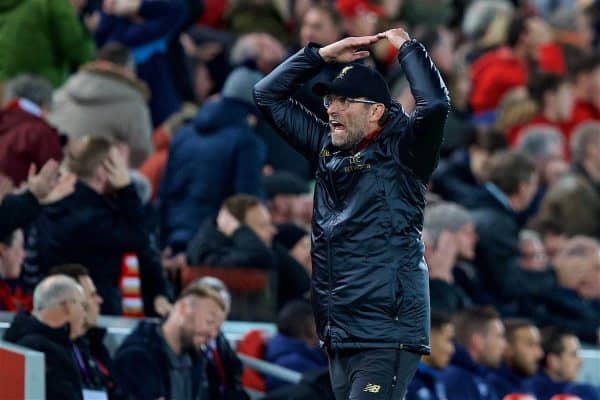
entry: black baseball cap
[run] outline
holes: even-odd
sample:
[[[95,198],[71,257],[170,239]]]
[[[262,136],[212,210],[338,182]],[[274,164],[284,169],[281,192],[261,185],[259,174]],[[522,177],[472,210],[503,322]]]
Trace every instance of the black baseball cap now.
[[[389,88],[382,75],[376,70],[361,64],[355,63],[344,66],[331,82],[318,82],[313,85],[312,92],[318,96],[325,96],[331,94],[353,98],[358,98],[363,97],[370,100],[382,103],[389,108],[391,104],[391,97]]]

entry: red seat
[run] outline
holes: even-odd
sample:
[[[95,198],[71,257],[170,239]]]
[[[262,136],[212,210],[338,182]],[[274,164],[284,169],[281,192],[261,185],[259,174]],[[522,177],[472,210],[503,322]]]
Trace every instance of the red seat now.
[[[569,394],[557,394],[552,397],[551,400],[582,400],[581,398],[575,395]]]
[[[512,394],[508,394],[503,397],[503,400],[535,400],[537,399],[533,396],[529,394],[517,393],[510,393]]]
[[[255,358],[264,360],[266,348],[266,332],[259,330],[250,330],[238,344],[237,350],[238,352]],[[264,377],[257,371],[248,367],[244,367],[242,378],[242,383],[244,387],[264,392],[266,392],[266,385]]]

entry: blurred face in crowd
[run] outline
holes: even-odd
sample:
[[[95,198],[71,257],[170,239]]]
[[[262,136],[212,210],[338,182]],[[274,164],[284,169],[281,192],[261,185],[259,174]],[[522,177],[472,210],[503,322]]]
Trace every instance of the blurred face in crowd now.
[[[527,376],[534,375],[537,371],[539,362],[543,355],[543,351],[541,347],[541,342],[540,333],[537,327],[533,326],[526,326],[516,330],[512,341],[507,348],[506,353],[506,362],[509,367],[521,374]]]
[[[189,296],[176,303],[176,310],[180,315],[182,321],[180,329],[180,341],[182,350],[188,350],[193,349],[210,341],[215,335],[223,320],[224,312],[218,303],[211,298],[202,298],[195,296]]]
[[[562,248],[568,239],[565,235],[552,233],[546,233],[542,239],[546,254],[551,265],[555,265],[555,258]]]
[[[203,64],[199,64],[195,69],[194,92],[196,100],[199,104],[203,103],[208,97],[213,87],[214,83],[207,67]]]
[[[70,339],[72,340],[83,335],[85,333],[86,313],[87,302],[80,287],[79,290],[74,291],[72,297],[64,301],[61,305],[65,314],[67,321],[70,325]]]
[[[83,289],[84,296],[86,303],[86,327],[92,327],[96,325],[98,317],[100,313],[100,306],[103,302],[102,298],[99,294],[90,276],[85,275],[78,278],[78,282]]]
[[[578,375],[582,365],[582,360],[579,354],[580,347],[580,343],[577,337],[572,335],[567,335],[562,338],[564,349],[560,355],[550,354],[547,357],[547,373],[555,379],[570,382],[575,381]]]
[[[271,218],[269,211],[262,205],[258,205],[246,211],[245,224],[256,233],[257,236],[269,247],[271,246],[273,237],[276,233],[276,229],[273,224]]]
[[[455,232],[455,236],[457,241],[457,245],[458,251],[460,257],[466,260],[473,260],[475,256],[475,250],[478,238],[475,228],[474,224],[470,223],[463,225],[460,229]]]
[[[454,341],[455,330],[453,324],[449,323],[442,326],[440,330],[434,329],[431,330],[430,344],[431,348],[431,353],[423,358],[423,362],[430,367],[437,369],[443,369],[449,364],[450,360],[453,355],[455,350]]]
[[[539,179],[537,173],[533,173],[530,178],[527,182],[521,182],[519,187],[519,191],[517,195],[516,201],[513,205],[517,212],[525,210],[529,206],[533,200],[538,189],[539,183]]]
[[[256,63],[260,71],[264,74],[268,74],[278,65],[282,62],[285,57],[285,50],[280,42],[272,36],[266,33],[260,35],[258,39],[259,43],[259,54]]]
[[[590,76],[590,81],[591,99],[593,104],[596,108],[600,108],[600,65],[593,70]]]
[[[489,368],[496,368],[500,366],[506,346],[505,330],[503,323],[500,319],[497,319],[488,323],[486,328],[483,333],[478,335],[481,343],[478,347],[481,349],[481,356],[478,362]]]
[[[435,63],[442,72],[447,74],[451,73],[454,67],[454,38],[452,33],[447,29],[442,27],[437,30],[440,36],[438,41],[431,50],[431,56]]]
[[[311,240],[310,235],[306,235],[298,241],[290,251],[290,255],[303,266],[311,276],[312,271],[311,248]]]
[[[584,276],[577,289],[577,292],[583,297],[589,299],[600,299],[600,250],[595,252],[590,252],[587,258],[586,264],[589,266]]]
[[[548,261],[544,247],[540,239],[534,238],[528,238],[519,242],[519,246],[521,255],[520,259],[520,263],[523,268],[530,271],[542,271],[546,269]]]
[[[562,158],[562,148],[560,157],[553,157],[545,162],[542,172],[544,182],[548,187],[552,187],[559,179],[569,172],[570,166],[567,161]]]
[[[11,240],[7,241],[10,243],[0,243],[0,277],[6,279],[15,279],[19,277],[21,273],[21,268],[25,259],[24,242],[24,238],[22,230],[19,229],[13,232]]]
[[[377,31],[377,26],[379,19],[378,15],[374,12],[368,11],[360,11],[354,16],[344,17],[344,27],[346,32],[351,36],[367,36],[375,34]]]
[[[322,45],[326,45],[337,41],[340,37],[340,33],[339,29],[326,11],[321,10],[318,8],[310,8],[303,17],[300,33],[301,45],[304,47],[310,42],[316,43]]]
[[[573,86],[568,82],[563,82],[557,89],[555,92],[548,93],[545,99],[547,108],[554,118],[555,118],[559,121],[567,121],[571,119],[572,112],[575,101],[573,91]]]

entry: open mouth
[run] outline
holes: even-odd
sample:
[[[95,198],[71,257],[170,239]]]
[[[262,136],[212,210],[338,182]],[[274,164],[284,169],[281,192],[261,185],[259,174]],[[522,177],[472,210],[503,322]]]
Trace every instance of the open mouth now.
[[[345,126],[339,122],[335,120],[330,120],[329,124],[331,128],[332,132],[338,132],[345,131]]]

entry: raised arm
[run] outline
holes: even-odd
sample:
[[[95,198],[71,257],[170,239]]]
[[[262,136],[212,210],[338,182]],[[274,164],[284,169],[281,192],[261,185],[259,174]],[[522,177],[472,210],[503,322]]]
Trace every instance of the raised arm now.
[[[325,63],[323,59],[318,55],[318,49],[314,47],[306,47],[289,58],[254,86],[254,101],[265,117],[278,133],[285,140],[312,163],[316,160],[320,146],[321,141],[327,130],[327,124],[314,115],[291,97],[298,87],[317,74]]]
[[[399,149],[405,154],[405,158],[410,167],[425,181],[429,179],[439,160],[439,153],[443,138],[443,129],[450,106],[450,101],[447,89],[438,70],[422,45],[415,40],[411,40],[403,29],[393,29],[378,35],[388,39],[399,51],[398,59],[406,76],[416,103],[416,108],[410,116],[410,123],[411,145],[408,153],[403,149]]]

